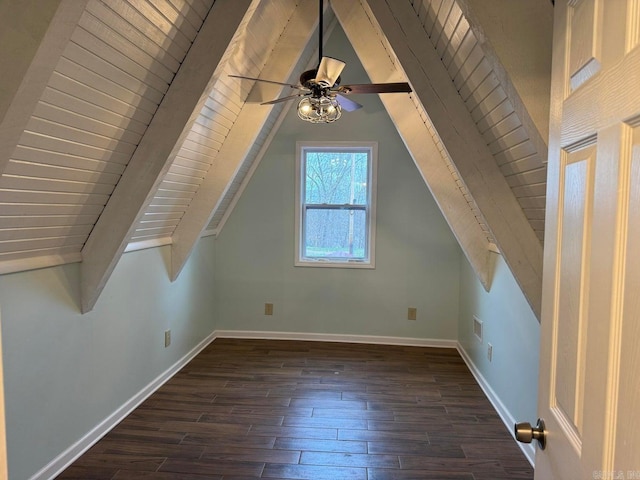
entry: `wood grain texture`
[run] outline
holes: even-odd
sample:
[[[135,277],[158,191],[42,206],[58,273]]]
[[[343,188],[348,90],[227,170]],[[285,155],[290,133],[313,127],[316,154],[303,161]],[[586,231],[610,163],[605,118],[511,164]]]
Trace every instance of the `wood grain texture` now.
[[[489,42],[473,10],[466,0],[458,0],[454,2],[424,0],[411,2],[435,49],[487,144],[497,163],[509,166],[527,157],[530,163],[535,162],[535,168],[545,168],[547,145],[537,129],[516,89]],[[527,217],[531,226],[541,238],[544,232],[534,220]],[[522,184],[527,179],[521,178],[518,185]],[[421,9],[429,13],[421,16]],[[515,164],[514,169],[520,168]]]
[[[114,429],[62,473],[57,479],[152,479],[156,480],[251,479],[417,479],[533,479],[532,469],[455,350],[415,347],[290,341],[217,339]]]
[[[398,95],[392,97],[382,96],[381,101],[403,140],[424,180],[480,281],[487,290],[490,288],[493,272],[493,263],[490,257],[487,234],[475,215],[473,202],[465,198],[466,188],[462,182],[457,181],[457,172],[446,150],[435,131],[425,109],[411,96]],[[369,77],[373,82],[398,81],[405,78],[403,74],[397,67],[397,61],[392,60],[394,54],[388,45],[380,42],[370,18],[361,7],[354,2],[343,1],[331,3],[335,13]]]
[[[253,2],[246,0],[240,2],[216,2],[181,65],[140,142],[137,146],[122,176],[83,248],[81,296],[81,310],[86,313],[92,309],[114,268],[136,229],[139,219],[143,217],[157,190],[162,187],[163,180],[207,97],[206,92],[210,86],[218,65],[225,55],[238,26],[242,23]],[[147,76],[155,81],[148,85],[161,90],[162,76],[160,70]],[[195,191],[198,186],[176,188],[174,189]]]
[[[87,226],[98,223],[98,215],[90,223],[49,225],[50,215],[63,215],[84,210],[86,205],[99,206],[98,214],[112,195],[183,60],[202,23],[203,2],[197,2],[197,11],[186,2],[179,4],[165,0],[150,0],[146,2],[62,2],[39,54],[34,59],[31,69],[38,72],[37,78],[25,76],[23,93],[30,93],[29,98],[19,97],[21,108],[10,115],[11,129],[1,128],[0,150],[7,148],[0,162],[3,176],[0,182],[0,230],[6,230],[0,240],[3,261],[46,256],[67,258],[72,246],[79,255],[88,237]],[[15,217],[29,219],[29,228],[15,227]],[[23,131],[18,138],[14,126]],[[13,135],[11,142],[6,143],[7,135]],[[12,268],[21,269],[17,261]]]
[[[472,196],[492,234],[503,256],[536,316],[540,317],[542,271],[542,245],[521,209],[517,199],[520,195],[507,184],[496,163],[505,152],[493,156],[478,129],[477,122],[491,110],[507,101],[504,89],[499,87],[486,97],[481,106],[470,113],[452,82],[450,73],[446,70],[434,49],[415,47],[430,41],[414,10],[404,2],[390,2],[382,0],[369,0],[367,3],[382,32],[395,52],[413,88],[415,95],[425,107],[461,178]],[[509,149],[509,155],[516,159],[536,152],[528,143]]]
[[[228,74],[237,74],[234,63],[230,62],[210,93],[208,106],[216,103],[223,108],[212,114],[213,123],[218,123],[225,116],[233,122],[214,159],[212,166],[201,181],[201,187],[194,195],[189,208],[176,228],[173,237],[171,279],[177,278],[212,216],[224,213],[222,205],[227,206],[237,191],[250,166],[268,146],[274,119],[278,117],[282,107],[265,108],[257,103],[251,95],[261,91],[260,100],[278,97],[282,88],[269,88],[252,81],[229,78]],[[259,9],[251,20],[249,31],[269,25],[272,37],[271,50],[257,46],[266,47],[264,40],[254,43],[257,47],[252,56],[257,65],[264,65],[260,70],[257,66],[254,74],[265,79],[290,80],[303,62],[308,60],[298,46],[308,43],[317,21],[313,4],[306,2],[291,11],[290,1],[279,6],[287,11],[289,16],[273,16],[278,3],[268,2],[263,9]],[[206,123],[203,118],[206,108],[200,112],[201,124]],[[260,23],[261,15],[268,15],[268,19]],[[279,36],[272,35],[277,31]]]

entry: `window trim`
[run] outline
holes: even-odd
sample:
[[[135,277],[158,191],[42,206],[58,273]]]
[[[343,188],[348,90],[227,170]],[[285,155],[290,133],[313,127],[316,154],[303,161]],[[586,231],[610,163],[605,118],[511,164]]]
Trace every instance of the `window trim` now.
[[[356,268],[375,269],[376,211],[378,143],[374,141],[297,141],[296,146],[295,173],[295,233],[294,266],[309,267]],[[302,218],[303,212],[302,190],[304,181],[302,163],[304,151],[308,149],[319,149],[342,151],[353,149],[366,149],[370,151],[370,163],[368,183],[369,183],[367,208],[365,209],[366,215],[368,254],[368,258],[361,260],[347,259],[349,260],[329,259],[324,258],[318,259],[310,259],[302,256],[302,243],[304,223]],[[341,208],[338,206],[330,208]]]

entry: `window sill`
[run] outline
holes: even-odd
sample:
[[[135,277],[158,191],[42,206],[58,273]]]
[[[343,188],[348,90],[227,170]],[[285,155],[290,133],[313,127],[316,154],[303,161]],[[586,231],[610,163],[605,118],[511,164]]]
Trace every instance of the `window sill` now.
[[[314,261],[296,260],[294,264],[295,267],[309,267],[332,268],[344,268],[367,269],[375,269],[375,264],[371,262],[345,261],[338,261],[320,260]]]

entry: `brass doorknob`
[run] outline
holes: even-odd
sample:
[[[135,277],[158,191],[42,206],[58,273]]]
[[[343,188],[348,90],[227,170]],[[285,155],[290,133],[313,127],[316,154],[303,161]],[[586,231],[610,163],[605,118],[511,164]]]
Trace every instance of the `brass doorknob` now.
[[[543,451],[546,446],[546,438],[545,425],[543,419],[538,419],[535,427],[532,427],[529,422],[524,422],[516,423],[514,427],[514,434],[517,441],[524,443],[531,443],[534,439],[537,440],[539,446]]]

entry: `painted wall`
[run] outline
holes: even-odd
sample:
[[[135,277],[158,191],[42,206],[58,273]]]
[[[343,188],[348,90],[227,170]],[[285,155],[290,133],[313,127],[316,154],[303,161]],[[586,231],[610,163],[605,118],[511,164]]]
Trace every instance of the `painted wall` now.
[[[10,479],[26,480],[77,441],[175,363],[214,330],[213,303],[214,239],[210,237],[202,240],[176,283],[169,282],[170,248],[164,247],[129,253],[123,255],[93,311],[84,315],[79,314],[79,267],[75,264],[0,276],[0,307],[2,311],[2,326],[8,459]],[[164,349],[164,332],[167,328],[172,330],[172,345]]]
[[[490,292],[486,292],[477,279],[471,267],[466,260],[461,263],[460,292],[459,342],[477,369],[500,399],[511,415],[513,421],[528,421],[534,424],[536,419],[540,325],[504,261],[500,255],[495,255],[495,272]],[[479,342],[473,333],[472,322],[474,314],[483,322],[483,341]],[[490,363],[487,357],[487,343],[493,344],[493,358]]]
[[[335,125],[315,126],[301,122],[291,110],[217,239],[204,238],[176,282],[169,283],[170,248],[164,247],[124,254],[92,313],[79,315],[79,265],[70,265],[0,276],[0,299],[10,479],[28,479],[140,391],[216,329],[258,331],[345,334],[459,340],[466,352],[515,418],[534,420],[537,377],[538,324],[504,263],[499,258],[491,292],[485,292],[474,275],[376,95],[352,97],[365,105],[362,111],[348,113]],[[376,270],[294,267],[294,162],[296,140],[375,140],[379,142],[377,247]],[[356,83],[368,81],[339,27],[325,46],[325,52],[348,61],[342,83]],[[486,363],[484,346],[475,344],[469,329],[473,313],[485,321],[485,338],[494,344],[494,362]],[[418,308],[418,321],[406,321],[408,306]],[[263,316],[264,302],[275,303],[274,316]],[[163,348],[164,330],[172,329],[172,346]]]
[[[314,125],[298,120],[295,108],[291,109],[216,241],[217,314],[220,329],[369,335],[445,339],[457,339],[459,265],[462,252],[377,96],[361,95],[350,97],[364,105],[363,109],[343,115],[334,125]],[[295,143],[300,140],[329,141],[379,141],[377,204],[376,265],[375,270],[307,267],[294,267],[294,183]],[[342,84],[368,82],[366,75],[340,27],[336,27],[325,47],[325,54],[347,61]],[[417,307],[418,321],[407,321],[407,307]],[[274,316],[264,316],[265,302],[274,303]]]

